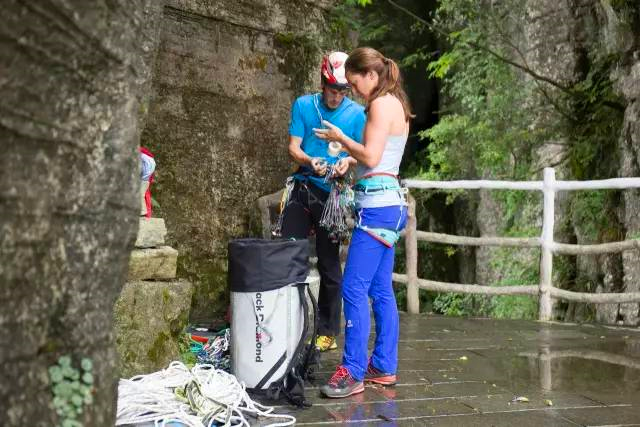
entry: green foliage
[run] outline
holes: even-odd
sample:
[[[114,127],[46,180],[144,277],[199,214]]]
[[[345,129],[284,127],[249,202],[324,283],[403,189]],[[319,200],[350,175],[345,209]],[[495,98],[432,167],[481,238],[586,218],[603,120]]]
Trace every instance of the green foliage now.
[[[531,257],[526,256],[522,256],[521,249],[505,249],[501,248],[494,253],[491,263],[492,270],[500,274],[501,278],[496,285],[501,286],[531,285],[539,283],[539,266],[535,263],[531,263]],[[537,318],[538,310],[538,303],[536,298],[528,296],[497,296],[492,299],[491,313],[492,317],[501,318],[512,318],[533,319]],[[538,260],[539,256],[533,258]],[[535,252],[539,253],[538,249]]]
[[[587,191],[575,192],[572,197],[570,208],[575,223],[579,224],[581,233],[585,234],[589,238],[593,241],[596,241],[599,231],[605,227],[609,219],[603,214],[606,210],[607,191],[603,190]]]
[[[71,356],[64,355],[59,358],[57,364],[50,366],[48,370],[50,383],[53,396],[53,404],[60,421],[60,427],[82,427],[83,424],[77,418],[82,415],[85,406],[93,403],[93,364],[90,358],[85,358],[81,359],[79,369],[73,367]]]
[[[497,57],[474,46],[479,45],[491,46],[501,56],[507,47],[493,44],[499,38],[489,30],[500,25],[498,11],[493,9],[487,12],[472,2],[461,0],[447,0],[441,2],[435,18],[436,25],[447,37],[451,47],[427,67],[430,76],[442,79],[445,93],[450,97],[450,109],[443,111],[439,123],[419,135],[429,140],[426,162],[428,167],[425,178],[441,180],[485,176],[507,179],[527,179],[532,173],[532,161],[535,151],[549,136],[552,129],[536,126],[536,106],[531,100],[536,87],[534,83],[523,79],[520,73],[509,64]],[[504,20],[524,14],[523,5],[519,2],[508,1],[495,7],[505,11]]]
[[[191,351],[191,341],[190,337],[188,333],[182,333],[179,338],[178,343],[178,347],[180,355],[182,362],[189,367],[191,367],[195,365],[197,361],[196,355]]]
[[[457,293],[439,293],[434,300],[433,305],[434,312],[444,314],[450,316],[463,316],[471,314],[470,306],[472,305],[470,295]]]
[[[537,319],[538,307],[537,301],[534,297],[524,296],[489,296],[454,293],[438,293],[434,299],[433,308],[435,312],[452,316],[461,316],[482,315],[496,318],[525,319]],[[530,257],[523,256],[515,249],[498,249],[493,253],[491,261],[491,271],[499,275],[500,280],[492,286],[511,286],[536,284],[538,280],[538,266],[530,263]]]

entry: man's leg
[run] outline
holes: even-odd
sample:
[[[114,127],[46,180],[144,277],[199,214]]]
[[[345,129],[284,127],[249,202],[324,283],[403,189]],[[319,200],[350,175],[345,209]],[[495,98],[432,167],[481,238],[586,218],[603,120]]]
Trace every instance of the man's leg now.
[[[281,237],[288,238],[307,239],[311,228],[311,217],[310,212],[306,204],[306,190],[303,189],[301,183],[296,181],[288,202],[284,208],[282,225],[281,230]]]
[[[319,314],[318,335],[333,337],[339,335],[342,306],[341,291],[342,273],[339,256],[340,243],[331,241],[328,231],[319,224],[321,219],[324,206],[328,197],[328,193],[311,184],[307,185],[312,193],[309,205],[311,212],[311,220],[316,233],[316,251],[318,259],[317,267],[321,278],[320,283],[318,302]]]
[[[321,227],[316,227],[316,250],[318,258],[317,264],[321,279],[320,283],[318,303],[319,313],[318,334],[333,337],[339,335],[342,306],[341,288],[342,274],[339,256],[339,242],[331,242],[327,231]]]

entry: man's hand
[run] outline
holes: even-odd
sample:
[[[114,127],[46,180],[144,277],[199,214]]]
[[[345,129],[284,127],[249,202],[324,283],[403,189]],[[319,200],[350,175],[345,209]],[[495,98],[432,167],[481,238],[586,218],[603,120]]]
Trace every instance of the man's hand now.
[[[319,176],[323,176],[326,174],[327,170],[327,162],[325,159],[316,157],[311,159],[310,164],[311,167],[314,173]]]
[[[349,158],[341,158],[335,165],[333,171],[333,177],[339,177],[344,176],[347,172],[349,168],[351,162],[350,162]]]

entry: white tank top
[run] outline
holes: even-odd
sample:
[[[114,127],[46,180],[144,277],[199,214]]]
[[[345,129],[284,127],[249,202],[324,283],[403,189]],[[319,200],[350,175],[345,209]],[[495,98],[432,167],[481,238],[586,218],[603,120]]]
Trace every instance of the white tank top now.
[[[395,135],[388,136],[381,159],[378,165],[373,168],[368,168],[359,164],[357,170],[357,177],[356,181],[363,176],[380,173],[393,175],[397,176],[407,140],[407,134]],[[360,192],[355,192],[355,202],[356,208],[362,208],[381,207],[399,205],[406,205],[405,197],[398,191],[393,191],[389,190],[381,193],[367,194]]]

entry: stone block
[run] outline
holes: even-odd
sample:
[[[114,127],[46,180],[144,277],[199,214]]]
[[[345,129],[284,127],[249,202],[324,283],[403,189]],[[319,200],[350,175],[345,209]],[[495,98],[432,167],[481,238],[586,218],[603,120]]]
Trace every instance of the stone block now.
[[[160,218],[140,218],[139,223],[139,227],[137,237],[135,244],[135,248],[145,248],[161,246],[165,244],[165,238],[167,231],[165,224],[164,219]]]
[[[165,368],[171,361],[180,360],[178,342],[180,335],[188,321],[193,289],[191,282],[180,280],[167,282],[134,281],[126,283],[116,303],[114,311],[114,331],[119,357],[119,377],[126,378],[139,374],[146,374]]]
[[[163,246],[157,248],[135,249],[131,252],[128,277],[129,281],[154,279],[163,280],[175,279],[176,273],[178,251],[168,246]]]

